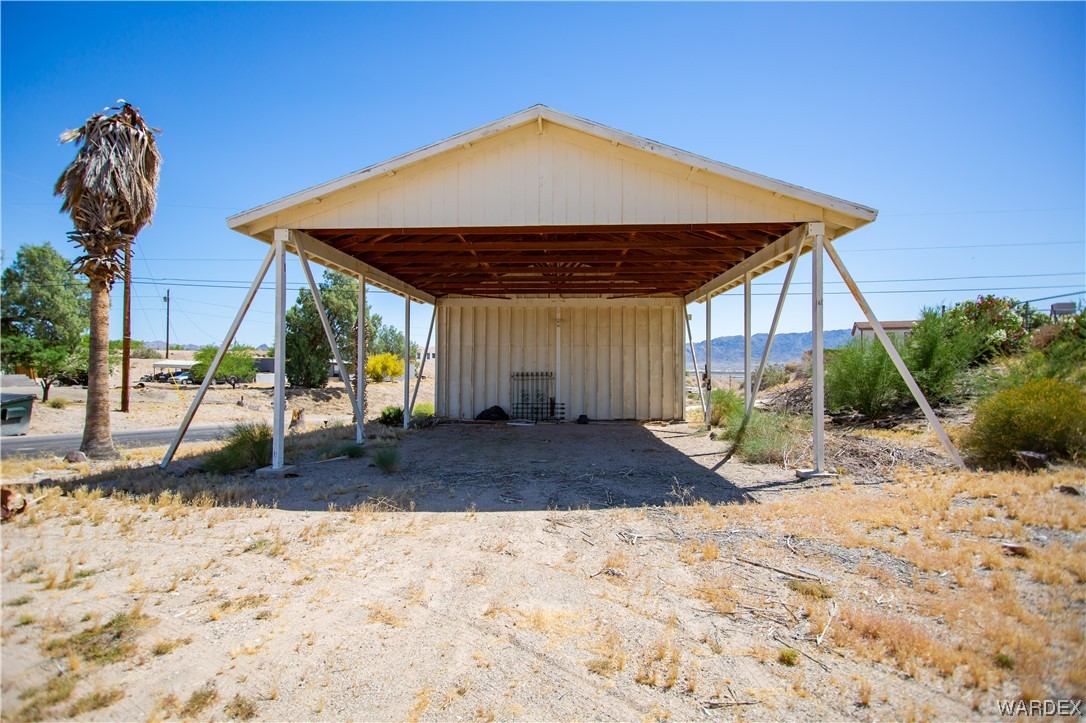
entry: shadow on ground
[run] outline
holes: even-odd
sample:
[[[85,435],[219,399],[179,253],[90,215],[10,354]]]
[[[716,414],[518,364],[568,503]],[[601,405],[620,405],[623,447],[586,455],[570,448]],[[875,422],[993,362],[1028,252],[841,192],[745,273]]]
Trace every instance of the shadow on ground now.
[[[184,469],[192,463],[172,463],[167,473],[151,467],[115,471],[78,482],[141,495],[171,490],[190,498],[205,492],[222,504],[261,504],[291,510],[348,509],[359,504],[374,504],[378,509],[440,512],[474,510],[478,512],[658,506],[704,500],[712,504],[754,502],[753,492],[797,486],[794,472],[774,465],[721,464],[727,445],[683,424],[645,425],[632,423],[554,424],[525,425],[449,423],[399,436],[387,429],[384,436],[371,435],[363,457],[319,460],[322,449],[334,449],[336,433],[347,441],[354,431],[349,427],[292,436],[288,441],[288,460],[296,463],[285,478],[269,478],[249,473],[218,477]],[[397,461],[394,471],[384,471],[374,460],[386,448],[393,448]]]

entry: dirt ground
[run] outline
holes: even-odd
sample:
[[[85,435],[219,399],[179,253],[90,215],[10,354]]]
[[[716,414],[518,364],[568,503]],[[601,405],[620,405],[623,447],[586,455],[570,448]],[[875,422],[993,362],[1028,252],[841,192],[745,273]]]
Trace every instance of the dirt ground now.
[[[130,390],[130,413],[120,413],[120,389],[116,387],[112,390],[111,422],[113,431],[122,431],[178,427],[199,389],[198,385],[177,385],[151,382]],[[210,387],[193,421],[194,425],[271,421],[273,391],[270,385],[245,384],[233,389],[228,385],[215,385]],[[86,390],[80,387],[53,387],[49,400],[64,400],[59,408],[36,402],[32,411],[29,435],[66,434],[82,433],[85,416]],[[321,390],[287,389],[287,412],[303,408],[308,424],[319,425],[349,422],[353,417],[351,403],[341,382],[334,378]],[[375,419],[385,406],[403,406],[403,382],[368,383],[366,419]],[[433,378],[422,379],[416,403],[433,401]],[[139,379],[134,370],[132,378]]]
[[[1083,485],[1081,467],[1036,474],[966,472],[902,464],[904,447],[933,456],[928,439],[865,437],[863,450],[894,462],[834,480],[797,481],[793,468],[724,461],[725,445],[686,425],[574,424],[520,426],[449,424],[400,435],[371,424],[364,457],[337,456],[352,430],[344,426],[292,435],[287,448],[294,476],[278,479],[185,474],[184,460],[169,474],[154,470],[155,449],[117,465],[46,470],[67,487],[23,487],[35,504],[3,528],[2,711],[4,720],[79,718],[107,720],[218,719],[302,720],[817,719],[992,719],[1003,700],[1081,698],[1086,691],[1086,499],[1060,490]]]

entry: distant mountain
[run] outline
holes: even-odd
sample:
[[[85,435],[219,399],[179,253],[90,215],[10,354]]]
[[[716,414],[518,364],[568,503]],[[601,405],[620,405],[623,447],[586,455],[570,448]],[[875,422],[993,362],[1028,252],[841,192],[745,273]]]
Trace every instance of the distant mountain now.
[[[812,348],[812,332],[803,333],[779,333],[775,336],[769,359],[769,363],[782,364],[800,360],[803,354]],[[712,343],[712,366],[714,370],[742,370],[744,361],[743,354],[743,335],[713,338]],[[851,330],[846,329],[824,331],[824,347],[830,349],[845,345],[851,338]],[[768,334],[761,333],[752,335],[751,340],[752,363],[756,366],[764,350]],[[704,365],[705,355],[705,343],[701,342],[693,345],[700,365]],[[687,368],[693,367],[688,347],[686,353]]]
[[[170,348],[194,351],[200,349],[202,345],[186,344],[172,344]],[[159,350],[166,350],[166,343],[157,339],[157,341],[145,342],[145,345],[149,348]]]

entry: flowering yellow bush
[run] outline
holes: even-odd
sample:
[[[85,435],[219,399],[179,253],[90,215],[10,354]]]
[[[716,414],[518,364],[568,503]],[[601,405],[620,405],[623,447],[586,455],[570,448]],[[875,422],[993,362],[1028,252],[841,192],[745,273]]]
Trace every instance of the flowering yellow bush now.
[[[371,356],[367,359],[365,372],[368,379],[375,382],[380,382],[386,379],[401,376],[404,372],[404,366],[402,358],[390,353],[384,353]]]

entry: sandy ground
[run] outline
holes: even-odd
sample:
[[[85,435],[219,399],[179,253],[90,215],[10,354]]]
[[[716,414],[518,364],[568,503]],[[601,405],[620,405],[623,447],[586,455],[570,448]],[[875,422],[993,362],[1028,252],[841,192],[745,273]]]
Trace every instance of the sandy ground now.
[[[684,425],[449,425],[402,435],[372,429],[365,457],[331,459],[349,428],[292,435],[288,450],[295,467],[290,478],[170,476],[137,459],[82,471],[88,482],[115,494],[31,490],[38,503],[3,529],[2,718],[348,720],[944,719],[992,719],[1003,699],[1080,697],[1086,690],[1083,620],[1086,613],[1086,502],[1059,491],[1060,485],[1081,484],[1081,468],[1027,477],[897,468],[889,485],[865,475],[799,484],[791,468],[723,462],[724,445]],[[1006,555],[1002,541],[1021,543],[1027,555]],[[386,471],[376,464],[382,453],[396,456]]]
[[[120,388],[114,388],[111,421],[113,431],[177,427],[187,412],[199,388],[195,385],[178,385],[149,382],[130,391],[130,413],[120,413]],[[272,386],[250,384],[233,389],[228,385],[215,385],[210,387],[193,421],[194,425],[272,421]],[[79,387],[54,387],[49,395],[51,400],[61,399],[68,403],[60,409],[36,401],[33,409],[28,436],[82,433],[85,416],[86,390]],[[323,390],[287,390],[287,413],[302,408],[309,424],[348,422],[354,417],[344,386],[334,378]],[[366,419],[375,419],[385,406],[403,406],[403,382],[368,383]],[[416,403],[433,401],[433,378],[422,380]]]

